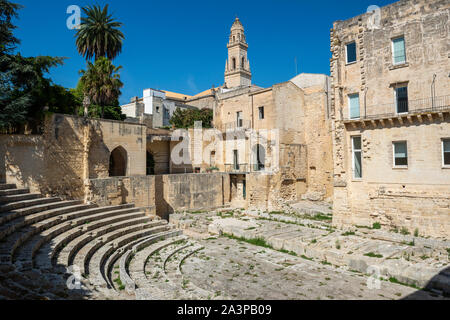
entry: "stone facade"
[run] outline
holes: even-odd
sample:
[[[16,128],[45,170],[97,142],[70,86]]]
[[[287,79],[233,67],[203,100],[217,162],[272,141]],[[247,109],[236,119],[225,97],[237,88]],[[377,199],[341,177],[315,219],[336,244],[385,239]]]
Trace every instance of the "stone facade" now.
[[[450,5],[448,1],[438,1],[413,0],[396,2],[370,14],[366,14],[344,21],[336,21],[331,32],[331,73],[333,82],[332,99],[334,166],[334,205],[333,222],[337,225],[353,224],[370,226],[377,221],[387,228],[406,228],[412,233],[417,228],[420,234],[448,237],[450,233],[450,171],[443,161],[443,142],[450,137],[450,93],[449,26]],[[395,154],[405,157],[405,153],[396,153],[394,147],[400,143],[407,151],[407,162],[395,162]],[[361,162],[356,157],[352,137],[361,137]],[[353,99],[359,100],[359,105]]]
[[[146,156],[146,127],[139,124],[133,124],[117,121],[88,119],[58,114],[54,114],[46,118],[44,133],[40,135],[1,135],[0,154],[4,164],[0,170],[2,179],[21,187],[28,187],[34,192],[38,192],[48,195],[56,195],[72,199],[83,199],[85,194],[85,182],[93,178],[105,178],[109,176],[110,166],[110,157],[113,151],[119,148],[125,150],[124,157],[124,175],[132,176],[145,174]]]

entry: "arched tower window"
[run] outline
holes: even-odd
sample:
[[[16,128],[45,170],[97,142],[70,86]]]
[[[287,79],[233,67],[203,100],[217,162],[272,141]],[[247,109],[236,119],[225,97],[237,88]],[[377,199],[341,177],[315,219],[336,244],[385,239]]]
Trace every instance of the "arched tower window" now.
[[[236,58],[233,57],[232,60],[232,67],[234,71],[236,68]]]
[[[244,69],[245,69],[245,57],[242,57],[241,64],[241,68]]]
[[[123,147],[119,146],[112,151],[110,155],[109,168],[109,175],[110,177],[119,176],[126,176],[127,166],[127,153],[126,151]]]

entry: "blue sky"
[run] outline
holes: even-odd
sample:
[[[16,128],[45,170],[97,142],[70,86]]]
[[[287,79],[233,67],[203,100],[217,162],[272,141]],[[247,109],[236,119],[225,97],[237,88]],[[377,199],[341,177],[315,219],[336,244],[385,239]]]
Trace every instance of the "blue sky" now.
[[[124,84],[120,101],[125,104],[132,96],[142,96],[142,90],[148,88],[163,89],[188,94],[195,94],[206,89],[223,84],[225,63],[227,55],[226,45],[231,25],[237,15],[244,25],[249,49],[248,55],[253,73],[252,83],[265,87],[287,80],[295,76],[295,57],[298,62],[298,72],[321,73],[329,74],[329,34],[333,21],[347,19],[365,12],[369,5],[383,6],[395,1],[391,0],[336,0],[308,1],[294,0],[226,1],[168,0],[160,1],[144,0],[110,1],[52,0],[12,0],[25,6],[19,13],[16,34],[21,40],[19,51],[25,56],[47,55],[67,57],[65,65],[51,70],[51,77],[55,83],[71,88],[76,86],[79,76],[78,71],[85,68],[85,60],[76,52],[74,30],[67,29],[66,21],[69,16],[66,12],[68,5],[108,4],[115,17],[124,24],[122,31],[125,35],[122,54],[114,60],[114,64],[122,66],[121,76]]]

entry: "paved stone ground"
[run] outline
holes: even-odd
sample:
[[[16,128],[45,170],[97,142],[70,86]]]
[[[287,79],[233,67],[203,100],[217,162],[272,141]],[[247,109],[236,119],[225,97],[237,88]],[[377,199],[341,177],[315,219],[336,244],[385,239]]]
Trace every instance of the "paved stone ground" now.
[[[229,299],[364,299],[400,299],[404,298],[425,299],[437,299],[441,297],[409,287],[384,281],[379,281],[380,287],[368,288],[368,282],[375,284],[365,275],[280,252],[224,237],[220,237],[216,239],[197,240],[204,246],[203,250],[186,259],[182,267],[183,276],[197,286],[211,292],[209,299],[219,295]]]
[[[449,278],[449,254],[450,242],[446,240],[439,240],[369,228],[355,228],[347,230],[339,230],[332,227],[326,207],[318,216],[311,211],[303,211],[304,205],[299,205],[297,211],[285,212],[254,212],[237,209],[232,209],[203,212],[178,213],[171,216],[171,222],[184,229],[184,233],[194,238],[204,246],[204,250],[186,259],[182,267],[183,276],[197,286],[209,291],[233,299],[397,299],[403,298],[416,299],[429,299],[442,298],[443,293],[448,290]],[[379,271],[381,280],[381,289],[368,289],[367,281],[374,271]],[[263,240],[262,244],[270,247],[253,246],[241,238]],[[228,236],[213,240],[206,240],[215,234]],[[432,291],[426,291],[415,289],[426,286]],[[429,286],[431,279],[434,286]],[[397,280],[400,284],[390,282]]]

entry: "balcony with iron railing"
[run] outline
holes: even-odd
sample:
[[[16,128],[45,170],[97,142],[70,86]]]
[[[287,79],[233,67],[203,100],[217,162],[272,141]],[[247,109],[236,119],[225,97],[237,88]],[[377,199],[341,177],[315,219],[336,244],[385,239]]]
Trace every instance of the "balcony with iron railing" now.
[[[225,123],[222,124],[221,129],[222,131],[233,130],[242,130],[251,129],[251,121],[249,120],[244,120],[240,119],[242,120],[236,121]]]
[[[423,99],[399,101],[395,103],[374,105],[368,106],[367,107],[361,106],[359,115],[358,112],[351,113],[348,107],[343,110],[343,120],[346,122],[355,122],[369,120],[374,120],[406,117],[414,115],[419,115],[429,113],[437,113],[450,112],[450,95],[445,96],[433,97]]]
[[[254,164],[243,163],[239,164],[225,164],[225,172],[228,173],[243,174],[253,172],[259,172],[264,171],[264,167],[265,168],[263,164]]]

